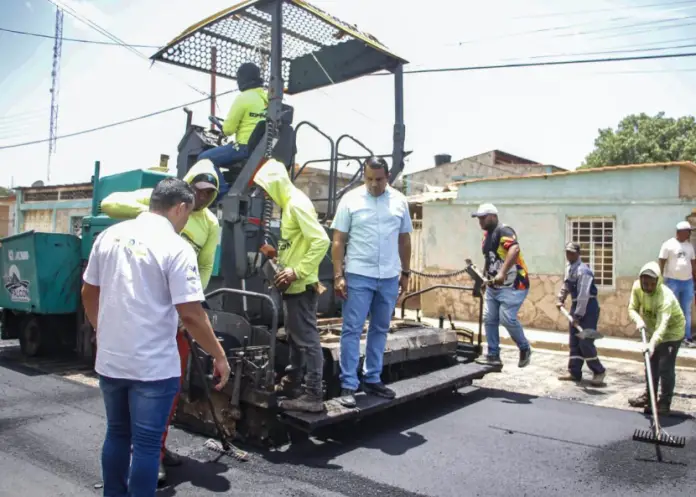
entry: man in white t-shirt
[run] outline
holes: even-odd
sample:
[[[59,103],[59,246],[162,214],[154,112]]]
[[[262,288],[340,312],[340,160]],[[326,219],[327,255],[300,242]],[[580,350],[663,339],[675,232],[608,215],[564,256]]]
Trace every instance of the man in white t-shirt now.
[[[106,409],[107,430],[102,452],[103,491],[105,496],[127,495],[154,496],[157,485],[161,441],[174,398],[179,388],[181,369],[176,339],[179,316],[189,333],[214,359],[214,375],[219,376],[218,391],[228,382],[230,370],[225,353],[215,336],[202,305],[204,298],[194,249],[178,234],[187,222],[194,205],[194,192],[186,182],[175,178],[165,178],[153,189],[148,212],[143,212],[135,219],[122,222],[107,229],[95,241],[83,278],[82,297],[86,315],[97,332],[97,353],[95,369],[99,376]]]
[[[669,287],[678,300],[686,320],[684,345],[688,347],[694,347],[691,329],[691,308],[694,297],[694,279],[696,279],[696,254],[690,239],[692,228],[689,222],[683,221],[676,225],[676,236],[664,242],[661,247],[659,255],[659,263],[664,279],[665,284]]]

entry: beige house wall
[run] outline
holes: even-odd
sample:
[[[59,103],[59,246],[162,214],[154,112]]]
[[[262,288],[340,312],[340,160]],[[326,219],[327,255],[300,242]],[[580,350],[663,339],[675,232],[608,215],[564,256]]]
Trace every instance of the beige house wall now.
[[[530,292],[520,311],[518,318],[522,325],[533,328],[553,330],[564,330],[568,328],[568,321],[555,307],[555,300],[562,283],[563,275],[532,275],[530,279]],[[629,320],[627,307],[634,278],[618,278],[616,291],[599,295],[599,302],[601,310],[598,327],[604,334],[623,337],[637,337],[635,327]],[[423,316],[434,317],[452,315],[453,320],[478,321],[478,299],[474,298],[470,292],[458,292],[440,289],[422,296],[421,301]],[[447,279],[447,284],[458,285],[472,285],[471,279],[465,275]],[[428,267],[426,272],[446,272],[446,268]],[[568,299],[566,307],[570,304]]]

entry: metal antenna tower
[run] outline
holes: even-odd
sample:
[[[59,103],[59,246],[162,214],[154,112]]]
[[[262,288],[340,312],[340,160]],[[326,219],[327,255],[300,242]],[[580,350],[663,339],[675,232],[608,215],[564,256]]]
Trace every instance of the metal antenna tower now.
[[[59,103],[58,99],[59,95],[60,61],[62,53],[63,33],[63,10],[56,6],[55,37],[53,53],[52,72],[51,103],[48,161],[47,170],[47,181],[50,181],[50,168],[51,158],[56,149],[56,136],[57,132]]]

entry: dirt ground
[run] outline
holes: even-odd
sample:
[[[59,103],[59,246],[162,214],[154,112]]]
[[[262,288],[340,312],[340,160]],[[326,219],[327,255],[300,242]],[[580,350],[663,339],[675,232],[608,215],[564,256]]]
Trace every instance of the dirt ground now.
[[[601,359],[607,371],[604,386],[595,388],[588,383],[592,375],[585,365],[583,372],[583,382],[579,385],[572,382],[560,382],[556,377],[567,370],[567,353],[539,350],[533,352],[531,364],[522,370],[517,367],[518,351],[514,347],[501,346],[501,356],[504,366],[502,373],[488,375],[481,380],[474,383],[478,386],[506,390],[530,395],[569,400],[600,406],[632,410],[627,401],[631,397],[643,391],[645,383],[644,370],[642,363],[620,359]],[[677,380],[672,410],[696,416],[696,369],[677,368]]]

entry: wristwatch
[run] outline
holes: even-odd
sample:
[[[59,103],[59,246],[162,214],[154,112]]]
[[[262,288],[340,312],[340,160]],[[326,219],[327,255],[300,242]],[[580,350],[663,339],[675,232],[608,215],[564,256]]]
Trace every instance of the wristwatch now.
[[[406,276],[409,277],[411,273],[411,271],[410,270],[406,271],[403,271],[402,269],[401,274],[402,276]]]

